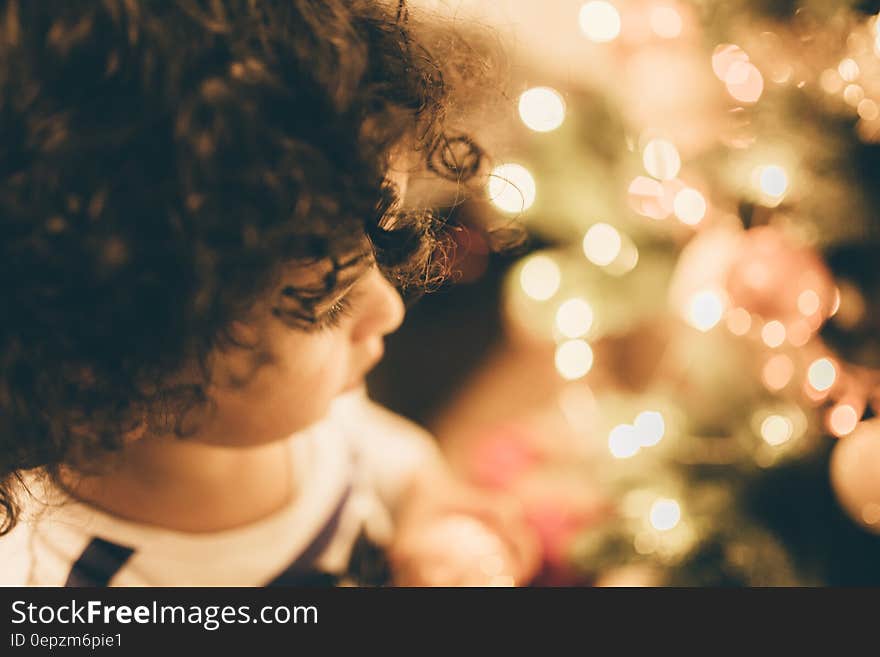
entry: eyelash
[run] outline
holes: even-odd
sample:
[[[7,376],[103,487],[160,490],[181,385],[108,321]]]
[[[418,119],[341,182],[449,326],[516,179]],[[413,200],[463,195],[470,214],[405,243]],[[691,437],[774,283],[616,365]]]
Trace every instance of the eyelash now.
[[[343,319],[349,315],[351,310],[351,301],[347,296],[341,298],[334,303],[325,313],[315,320],[309,328],[310,333],[338,327]]]

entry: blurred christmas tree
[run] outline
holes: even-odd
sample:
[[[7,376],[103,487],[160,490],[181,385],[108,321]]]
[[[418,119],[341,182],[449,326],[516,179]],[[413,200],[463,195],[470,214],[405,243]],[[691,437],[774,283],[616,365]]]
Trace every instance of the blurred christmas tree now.
[[[579,3],[571,20],[601,65],[589,84],[537,73],[517,87],[519,116],[507,160],[495,167],[486,186],[496,212],[519,219],[544,248],[519,261],[508,276],[503,300],[510,341],[552,359],[558,381],[550,404],[562,419],[548,448],[548,422],[516,418],[483,434],[469,446],[468,468],[484,484],[512,490],[526,500],[552,560],[551,582],[584,581],[599,574],[604,581],[698,585],[880,584],[880,505],[880,420],[871,420],[880,402],[880,218],[880,26],[873,5],[802,0],[705,2],[678,0],[619,0]],[[576,503],[575,519],[560,517],[580,479],[601,490],[602,502]],[[829,484],[854,522],[840,513]]]

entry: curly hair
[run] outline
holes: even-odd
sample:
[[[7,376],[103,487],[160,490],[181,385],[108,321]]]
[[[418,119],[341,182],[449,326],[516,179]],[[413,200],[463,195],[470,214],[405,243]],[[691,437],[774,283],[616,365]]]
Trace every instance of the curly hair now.
[[[402,3],[391,5],[370,0],[182,0],[157,2],[129,0],[0,2],[0,526],[0,535],[13,527],[17,517],[16,486],[25,470],[53,467],[121,448],[122,435],[145,422],[151,431],[185,432],[182,420],[193,406],[208,403],[211,350],[237,343],[230,324],[249,318],[256,304],[279,288],[287,262],[331,262],[322,290],[297,290],[285,285],[273,313],[297,328],[304,319],[285,310],[285,297],[307,304],[333,291],[336,273],[354,253],[371,257],[402,287],[424,286],[438,276],[438,220],[428,213],[398,211],[397,190],[386,180],[390,161],[401,143],[419,156],[427,172],[464,182],[482,168],[483,152],[465,135],[451,131],[447,114],[456,76],[440,46],[455,50],[454,35],[428,43]],[[196,363],[199,381],[174,384],[171,375]]]

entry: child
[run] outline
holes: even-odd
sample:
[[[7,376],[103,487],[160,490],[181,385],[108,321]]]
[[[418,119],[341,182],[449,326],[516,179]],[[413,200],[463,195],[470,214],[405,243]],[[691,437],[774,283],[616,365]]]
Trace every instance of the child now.
[[[398,328],[405,310],[398,290],[424,287],[440,274],[435,222],[429,215],[402,209],[407,176],[419,160],[440,177],[462,181],[478,171],[482,155],[467,137],[451,134],[444,122],[450,91],[437,55],[418,40],[405,8],[369,0],[177,0],[173,2],[0,2],[0,426],[0,583],[46,585],[485,584],[527,582],[535,568],[535,548],[516,517],[448,476],[431,441],[403,420],[366,400],[362,378],[382,355],[382,337]]]

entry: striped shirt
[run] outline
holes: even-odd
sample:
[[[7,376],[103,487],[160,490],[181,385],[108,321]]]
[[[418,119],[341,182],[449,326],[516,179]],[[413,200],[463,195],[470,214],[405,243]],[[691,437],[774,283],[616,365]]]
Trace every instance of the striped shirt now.
[[[393,532],[391,512],[412,472],[438,455],[431,439],[410,423],[376,405],[357,392],[336,400],[327,419],[287,439],[299,493],[288,506],[257,522],[238,528],[212,533],[189,533],[135,523],[103,512],[87,504],[64,497],[60,491],[34,477],[22,519],[10,534],[0,538],[0,585],[101,586],[199,586],[376,585],[388,582],[389,571],[382,552]]]

